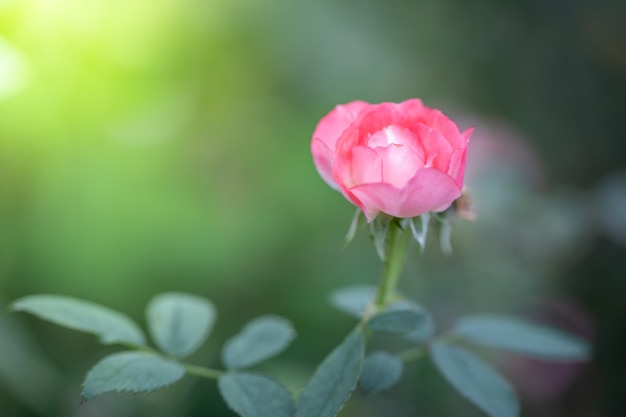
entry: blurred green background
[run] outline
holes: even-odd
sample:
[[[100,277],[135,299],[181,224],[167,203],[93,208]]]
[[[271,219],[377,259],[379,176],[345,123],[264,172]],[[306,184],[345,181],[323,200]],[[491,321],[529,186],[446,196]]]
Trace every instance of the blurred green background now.
[[[428,106],[439,107],[464,127],[475,126],[467,178],[479,219],[472,223],[457,220],[453,236],[455,256],[444,257],[433,238],[421,260],[411,259],[401,286],[433,311],[442,331],[460,314],[477,311],[515,314],[558,326],[594,341],[594,361],[581,365],[551,365],[503,355],[492,357],[519,390],[526,416],[616,416],[625,408],[626,278],[626,55],[625,8],[620,0],[527,1],[225,0],[0,0],[0,306],[27,294],[54,293],[84,298],[125,312],[144,324],[144,306],[155,293],[173,290],[202,294],[215,302],[220,318],[208,344],[191,359],[195,362],[218,367],[220,345],[250,318],[270,312],[291,318],[300,336],[283,356],[260,367],[298,393],[322,358],[349,330],[353,322],[331,309],[325,299],[332,289],[351,284],[376,283],[381,267],[365,232],[348,249],[341,246],[354,209],[316,175],[309,152],[310,136],[319,118],[337,104],[357,99],[379,102],[421,97]],[[79,406],[80,382],[91,365],[115,348],[101,348],[94,339],[23,315],[2,313],[0,320],[0,416],[232,416],[218,396],[214,382],[189,379],[150,396],[106,395]],[[479,416],[478,412],[444,384],[426,360],[408,367],[400,385],[378,397],[355,396],[341,416]]]

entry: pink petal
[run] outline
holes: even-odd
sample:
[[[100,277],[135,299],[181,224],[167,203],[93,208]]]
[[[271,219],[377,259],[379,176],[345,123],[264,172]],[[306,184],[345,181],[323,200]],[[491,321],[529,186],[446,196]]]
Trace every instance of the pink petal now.
[[[423,156],[423,149],[416,134],[412,131],[408,129],[394,125],[390,125],[380,130],[369,137],[367,141],[367,146],[371,148],[386,147],[393,144],[398,145],[404,145],[410,147],[415,152]]]
[[[400,117],[397,111],[398,104],[392,103],[382,103],[375,105],[370,105],[359,113],[357,120],[345,129],[338,141],[336,147],[338,153],[346,153],[353,147],[357,145],[366,145],[371,135],[391,125],[396,125]]]
[[[313,139],[320,139],[333,153],[335,150],[335,145],[338,139],[344,131],[357,117],[362,109],[370,104],[364,101],[353,101],[342,105],[338,105],[319,121],[313,134]]]
[[[342,174],[343,183],[350,187],[357,185],[368,183],[377,183],[382,181],[383,169],[383,163],[381,157],[378,152],[368,147],[362,146],[357,146],[352,149],[352,159],[349,164],[342,165],[349,168],[348,172],[343,171]]]
[[[463,145],[467,146],[467,144],[469,141],[474,130],[474,127],[471,127],[462,133],[462,135],[465,141],[465,144]]]
[[[468,150],[467,143],[474,128],[470,128],[465,131],[462,136],[466,143],[466,145],[456,150],[451,157],[450,166],[448,170],[448,174],[454,178],[458,186],[462,188],[463,184]]]
[[[459,148],[465,146],[467,141],[459,131],[458,126],[438,109],[434,109],[423,105],[421,101],[416,99],[412,99],[401,103],[399,110],[403,116],[402,119],[402,125],[407,127],[414,126],[421,123],[430,127],[439,133],[442,137],[448,141],[453,148]]]
[[[314,138],[311,143],[311,150],[315,166],[318,172],[324,181],[333,188],[338,190],[339,187],[333,178],[334,155],[331,151],[321,139]]]
[[[425,165],[428,167],[434,167],[443,172],[447,172],[450,164],[450,159],[453,152],[453,149],[449,142],[440,134],[429,126],[422,124],[416,126],[415,130],[424,149],[425,153]]]
[[[366,207],[364,205],[352,192],[347,186],[340,184],[340,190],[344,197],[353,204],[360,209],[365,213],[368,220],[369,221],[376,217],[377,213],[373,213],[375,212],[370,213],[372,217],[367,217]]]
[[[437,111],[425,105],[418,99],[409,99],[397,105],[397,111],[399,115],[398,120],[398,124],[409,129],[414,130],[417,125],[422,124],[430,125],[430,121],[433,117],[433,113]]]
[[[417,115],[421,115],[425,112],[430,110],[428,107],[424,106],[421,100],[417,99],[410,99],[403,102],[399,103],[399,109],[400,113],[405,114],[411,115],[414,117]]]
[[[388,183],[399,189],[403,188],[415,175],[418,169],[424,168],[424,162],[422,158],[408,146],[402,145],[392,145],[385,148],[378,148],[377,150],[382,160],[382,180],[376,182],[381,182]]]
[[[457,185],[453,178],[435,169],[426,168],[418,171],[416,175],[407,184],[404,188],[399,189],[388,183],[366,184],[354,187],[349,190],[362,204],[362,208],[369,223],[380,211],[396,217],[405,218],[415,217],[430,211],[442,211],[449,207],[461,194],[461,190]]]
[[[454,152],[451,159],[450,166],[448,173],[455,181],[459,187],[463,187],[463,183],[465,168],[467,153],[467,148],[463,149],[460,149]]]
[[[355,146],[344,160],[340,160],[335,165],[333,171],[333,178],[335,183],[339,185],[340,190],[345,197],[356,206],[364,210],[362,202],[350,191],[350,187],[355,186],[355,179],[360,185],[362,181],[369,182],[379,182],[382,177],[382,162],[377,152],[369,148],[362,146]],[[357,169],[354,169],[355,165]]]
[[[447,140],[453,148],[461,148],[466,142],[459,130],[456,124],[438,110],[432,110],[428,116],[426,124],[435,130]]]

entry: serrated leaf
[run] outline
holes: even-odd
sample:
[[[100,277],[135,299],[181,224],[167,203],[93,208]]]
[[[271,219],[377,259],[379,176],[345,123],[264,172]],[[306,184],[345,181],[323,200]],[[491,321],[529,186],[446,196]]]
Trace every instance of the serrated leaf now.
[[[463,318],[457,322],[454,328],[455,333],[473,342],[495,348],[503,349],[529,356],[547,360],[570,361],[587,360],[590,355],[590,346],[586,341],[558,330],[516,319],[491,315],[476,315]]]
[[[392,308],[375,315],[369,320],[367,324],[369,328],[381,332],[399,334],[405,334],[417,330],[423,322],[425,318],[424,314],[418,310],[409,308],[396,309]]]
[[[389,388],[398,382],[402,375],[403,369],[403,362],[397,356],[380,351],[370,353],[365,359],[360,379],[360,383],[361,391],[366,395],[374,394]]]
[[[140,328],[127,315],[97,304],[65,296],[55,295],[32,295],[20,299],[11,304],[10,308],[15,311],[27,312],[43,319],[64,327],[93,334],[99,337],[101,343],[106,344],[122,343],[140,346],[145,345],[145,338]]]
[[[331,293],[329,299],[332,305],[339,310],[347,314],[356,318],[361,318],[370,304],[372,304],[375,299],[377,291],[377,288],[373,286],[352,286],[336,290]]]
[[[414,239],[419,245],[422,252],[425,248],[426,240],[428,232],[428,228],[430,221],[430,213],[425,213],[420,216],[410,219],[410,228]]]
[[[435,326],[434,321],[429,313],[425,313],[422,323],[418,327],[418,328],[404,335],[403,334],[403,338],[417,344],[421,344],[428,340],[432,338],[435,333]]]
[[[83,384],[82,398],[88,400],[96,396],[109,391],[140,393],[147,393],[170,385],[183,377],[185,370],[182,365],[165,359],[152,353],[131,351],[113,354],[106,357],[99,362],[89,371]]]
[[[194,352],[207,338],[214,324],[216,313],[212,303],[205,298],[193,295],[178,293],[165,293],[154,297],[147,306],[146,312],[147,320],[152,338],[158,347],[164,352],[176,358],[182,358]]]
[[[432,338],[435,332],[435,324],[431,315],[427,310],[414,300],[401,296],[400,298],[392,303],[388,308],[388,310],[412,309],[418,312],[423,317],[417,328],[403,335],[403,338],[414,343],[420,344]]]
[[[289,417],[293,416],[295,409],[294,401],[290,393],[280,384],[270,379],[263,376],[249,373],[235,373],[221,376],[218,381],[218,386],[222,397],[232,410],[243,417]]]
[[[514,390],[507,380],[500,375],[488,364],[464,348],[443,342],[436,342],[431,347],[430,353],[435,366],[453,387],[463,396],[491,417],[517,417],[519,413],[519,403]]]
[[[307,386],[301,394],[295,417],[332,417],[336,416],[350,396],[356,385],[360,373],[363,360],[364,340],[362,330],[358,327],[337,347],[331,352],[317,368]]]
[[[224,346],[222,352],[222,360],[225,366],[230,369],[239,369],[251,366],[275,356],[284,350],[291,342],[294,338],[296,333],[289,321],[281,317],[268,315],[257,318],[248,323],[242,330],[242,331],[227,341]]]

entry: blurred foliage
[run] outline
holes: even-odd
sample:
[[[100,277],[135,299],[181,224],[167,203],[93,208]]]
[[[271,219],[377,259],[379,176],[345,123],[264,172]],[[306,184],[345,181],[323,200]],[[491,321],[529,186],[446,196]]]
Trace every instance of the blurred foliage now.
[[[569,329],[596,341],[595,361],[574,371],[561,364],[537,374],[553,388],[540,396],[531,389],[537,381],[514,366],[516,358],[497,358],[521,392],[527,416],[579,416],[618,415],[626,406],[622,393],[626,363],[621,356],[626,318],[625,189],[626,147],[623,130],[626,92],[625,8],[619,0],[528,1],[361,1],[91,0],[1,0],[0,5],[0,303],[38,292],[72,295],[120,309],[142,322],[143,306],[157,292],[174,290],[201,294],[214,301],[221,315],[209,346],[194,356],[198,362],[217,365],[220,344],[250,318],[268,313],[291,317],[300,336],[282,358],[263,366],[297,394],[317,363],[345,334],[352,323],[327,307],[327,293],[341,285],[375,283],[381,267],[364,232],[345,251],[340,248],[354,209],[316,175],[309,152],[310,135],[318,119],[336,104],[359,98],[375,102],[417,97],[475,128],[468,177],[478,216],[476,223],[457,222],[453,236],[454,257],[444,257],[432,241],[419,263],[411,262],[401,286],[434,311],[440,330],[460,314],[470,311],[522,313]],[[230,416],[213,383],[190,379],[150,397],[107,395],[79,407],[80,382],[88,367],[111,350],[98,348],[94,340],[20,315],[0,316],[0,408],[3,417],[50,416]],[[342,416],[478,415],[423,362],[408,369],[400,385],[381,397],[353,399]]]

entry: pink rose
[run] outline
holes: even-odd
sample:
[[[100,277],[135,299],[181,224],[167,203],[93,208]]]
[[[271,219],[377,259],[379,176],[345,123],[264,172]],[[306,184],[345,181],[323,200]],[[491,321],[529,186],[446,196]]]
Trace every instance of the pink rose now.
[[[411,99],[398,104],[394,103],[370,104],[360,100],[337,106],[320,120],[314,132],[311,147],[315,165],[322,178],[332,187],[339,190],[351,202],[362,210],[370,223],[380,212],[399,218],[410,218],[432,211],[438,212],[447,209],[461,194],[466,161],[468,143],[472,129],[461,133],[455,123],[439,111],[425,106],[417,99]]]

